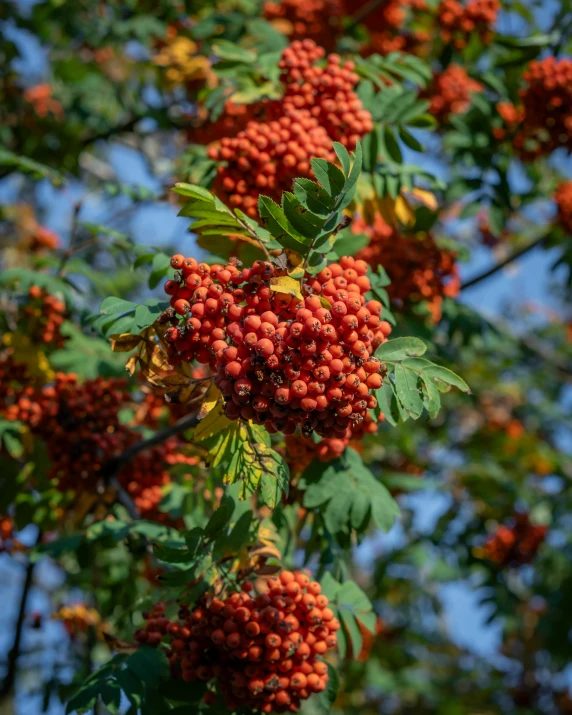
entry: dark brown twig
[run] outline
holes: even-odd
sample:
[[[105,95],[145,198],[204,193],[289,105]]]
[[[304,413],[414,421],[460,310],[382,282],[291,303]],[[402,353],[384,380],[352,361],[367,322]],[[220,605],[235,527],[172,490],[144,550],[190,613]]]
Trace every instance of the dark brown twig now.
[[[25,620],[27,603],[30,590],[32,585],[35,566],[35,562],[30,558],[26,566],[25,576],[20,599],[19,609],[15,626],[13,644],[7,656],[7,669],[0,690],[0,708],[2,705],[3,701],[11,696],[15,684],[17,672],[17,664],[20,653],[20,649],[23,630]],[[35,544],[39,543],[40,537],[40,531],[38,531]]]
[[[518,259],[535,248],[539,246],[547,240],[548,236],[544,235],[534,240],[526,246],[518,250],[511,254],[491,268],[476,276],[464,282],[461,286],[461,290],[465,290],[481,282],[494,275],[505,267]]]

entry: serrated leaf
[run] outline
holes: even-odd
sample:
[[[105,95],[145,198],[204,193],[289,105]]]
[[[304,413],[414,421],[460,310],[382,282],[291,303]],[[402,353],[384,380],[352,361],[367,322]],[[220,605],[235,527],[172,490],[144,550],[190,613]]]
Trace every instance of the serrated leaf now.
[[[395,366],[395,387],[397,397],[402,406],[413,419],[417,419],[423,413],[423,400],[420,393],[419,380],[418,374],[409,369],[401,364]]]
[[[403,360],[409,357],[417,357],[423,355],[426,351],[427,347],[423,341],[417,338],[409,337],[391,339],[382,344],[377,350],[375,354],[377,358],[383,362],[390,362]]]
[[[340,195],[344,188],[346,182],[346,178],[340,169],[330,162],[320,158],[314,158],[311,163],[314,174],[319,183],[329,196],[336,197]]]

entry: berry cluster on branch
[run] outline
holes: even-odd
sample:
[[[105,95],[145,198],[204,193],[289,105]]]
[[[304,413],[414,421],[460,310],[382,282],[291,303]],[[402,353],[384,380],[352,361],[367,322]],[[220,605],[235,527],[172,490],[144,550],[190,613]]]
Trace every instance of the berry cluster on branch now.
[[[449,43],[453,43],[456,49],[460,50],[467,46],[471,33],[476,33],[484,44],[489,44],[493,38],[493,33],[492,29],[496,21],[501,5],[499,0],[471,0],[464,6],[457,0],[442,0],[439,6],[437,18],[440,29],[440,34],[443,41]]]
[[[392,282],[386,287],[391,300],[402,306],[407,303],[426,300],[432,317],[436,323],[440,318],[443,297],[454,297],[459,293],[460,285],[455,254],[447,249],[440,248],[429,233],[418,235],[402,234],[385,222],[381,215],[377,214],[371,227],[362,219],[357,217],[352,224],[352,229],[355,233],[368,235],[371,242],[357,254],[357,258],[364,261],[375,269],[382,265]]]
[[[264,3],[263,10],[265,18],[272,22],[288,36],[290,40],[300,40],[309,39],[328,50],[334,47],[341,32],[343,7],[342,0],[280,0],[276,2],[271,0]]]
[[[484,544],[483,551],[486,558],[504,567],[509,566],[517,566],[530,563],[534,558],[539,548],[546,538],[547,527],[542,525],[535,525],[531,523],[527,514],[516,514],[514,526],[499,525],[491,536]]]
[[[189,682],[201,681],[222,694],[229,710],[245,707],[261,713],[298,712],[302,701],[326,688],[328,680],[328,666],[319,658],[337,647],[336,631],[341,627],[318,584],[305,573],[282,570],[277,577],[269,579],[258,587],[258,594],[251,582],[243,582],[241,592],[234,592],[223,599],[207,593],[193,608],[182,606],[176,619],[165,618],[165,605],[159,602],[146,617],[146,624],[134,634],[139,643],[165,648],[174,677]],[[214,699],[214,692],[210,689],[205,696],[206,703]]]
[[[451,63],[445,70],[433,76],[433,87],[429,95],[430,104],[429,111],[438,121],[446,121],[449,116],[466,112],[470,105],[472,94],[482,92],[484,88],[481,83],[471,78],[463,67]]]
[[[219,142],[209,145],[208,156],[219,164],[213,189],[217,195],[231,206],[239,208],[253,218],[257,215],[257,200],[260,192],[278,200],[284,190],[290,190],[294,178],[311,176],[311,158],[320,157],[332,161],[336,160],[331,142],[338,141],[351,150],[355,148],[358,141],[373,128],[371,116],[363,107],[355,91],[359,78],[353,62],[343,62],[337,54],[327,55],[325,68],[317,63],[325,56],[325,50],[309,40],[294,42],[283,51],[279,66],[282,71],[280,79],[284,86],[284,95],[280,101],[264,103],[248,111],[258,111],[258,120],[249,122],[244,129],[233,136],[223,136]]]
[[[17,389],[13,386],[3,402],[2,411],[6,419],[23,422],[33,435],[44,441],[50,464],[47,475],[54,480],[60,490],[78,492],[93,489],[100,485],[102,467],[141,439],[140,433],[119,421],[119,410],[131,406],[132,398],[126,387],[126,380],[97,378],[80,383],[74,374],[57,374],[53,382],[40,388],[24,383]],[[168,466],[182,460],[194,463],[193,459],[180,454],[182,445],[179,439],[173,437],[158,445],[139,453],[122,468],[117,477],[119,483],[131,497],[142,516],[149,519],[161,520],[165,516],[158,511],[164,488],[170,482]]]
[[[572,152],[572,59],[549,56],[541,60],[531,62],[523,75],[523,80],[527,85],[520,93],[524,111],[523,127],[514,140],[514,146],[523,159],[531,160],[560,148]]]
[[[23,316],[28,325],[27,332],[33,342],[40,342],[60,349],[66,341],[59,330],[66,317],[66,307],[63,301],[51,295],[38,286],[31,286],[28,292],[29,303],[23,308]]]

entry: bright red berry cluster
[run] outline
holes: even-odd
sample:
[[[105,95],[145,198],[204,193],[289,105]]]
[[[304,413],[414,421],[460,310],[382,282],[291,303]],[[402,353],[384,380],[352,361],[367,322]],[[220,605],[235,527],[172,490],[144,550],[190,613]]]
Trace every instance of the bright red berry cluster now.
[[[64,302],[49,294],[38,286],[31,286],[28,292],[29,301],[23,310],[24,317],[27,321],[27,333],[34,342],[40,342],[58,348],[64,347],[65,339],[61,334],[60,329],[66,317],[66,307]]]
[[[559,185],[555,193],[554,198],[557,208],[557,220],[560,226],[567,232],[572,234],[572,181],[565,181]]]
[[[433,87],[429,95],[430,104],[429,111],[440,121],[445,121],[451,114],[462,114],[469,108],[472,94],[482,92],[483,85],[470,77],[462,66],[451,64],[445,70],[434,75]]]
[[[341,31],[342,7],[342,0],[279,0],[266,2],[263,9],[265,18],[276,23],[291,40],[297,40],[310,39],[326,49],[332,49],[335,45]]]
[[[547,532],[547,527],[542,525],[535,525],[531,523],[527,514],[516,514],[515,523],[511,528],[505,525],[499,525],[492,536],[487,540],[484,546],[484,552],[487,558],[503,566],[516,566],[530,563],[534,558],[539,548],[545,539]]]
[[[441,38],[447,43],[452,42],[457,49],[463,49],[468,44],[471,33],[477,33],[484,44],[489,44],[493,38],[492,28],[496,21],[498,13],[501,8],[500,0],[471,0],[464,6],[457,0],[442,0],[439,6],[437,19],[440,29]]]
[[[311,40],[294,42],[284,50],[279,66],[282,71],[281,80],[285,87],[283,99],[265,104],[267,115],[265,120],[249,122],[244,130],[235,136],[222,138],[219,144],[210,145],[208,156],[221,164],[213,187],[215,192],[232,206],[240,208],[254,218],[257,214],[257,200],[260,192],[278,200],[284,190],[290,190],[294,178],[311,175],[311,159],[318,156],[335,162],[332,141],[339,141],[349,149],[354,149],[358,140],[373,129],[372,119],[354,91],[359,79],[352,62],[343,63],[337,54],[328,55],[325,68],[316,64],[324,57],[326,51]]]
[[[381,319],[382,305],[374,300],[366,302],[365,293],[370,289],[366,263],[346,257],[330,265],[305,284],[313,293],[301,302],[291,300],[286,310],[270,309],[269,298],[254,307],[241,307],[242,314],[226,326],[226,332],[231,342],[217,341],[212,346],[216,359],[217,373],[215,380],[226,400],[225,411],[229,419],[244,419],[265,425],[269,432],[294,433],[299,424],[304,435],[309,436],[313,431],[322,436],[344,438],[350,426],[357,426],[364,420],[368,410],[376,406],[376,398],[369,392],[382,386],[381,363],[374,355],[376,348],[387,339],[392,327]],[[243,270],[243,279],[263,290],[270,287],[267,282],[274,275],[273,264],[257,261],[252,268]]]
[[[340,625],[321,590],[320,585],[303,572],[281,571],[278,577],[269,579],[257,595],[251,582],[244,582],[241,592],[236,592],[223,599],[207,594],[194,608],[182,607],[176,620],[165,618],[165,605],[158,603],[146,617],[146,625],[134,635],[138,642],[166,649],[174,677],[189,682],[202,681],[211,688],[205,696],[206,703],[214,699],[214,689],[222,694],[230,711],[244,707],[263,713],[297,712],[302,701],[326,688],[328,680],[328,666],[319,658],[337,646],[336,632]]]
[[[439,247],[430,234],[412,235],[402,234],[387,224],[378,213],[372,226],[368,226],[364,219],[358,218],[352,224],[352,231],[370,236],[370,243],[358,253],[357,257],[373,267],[383,266],[391,280],[391,284],[386,287],[391,300],[402,306],[408,302],[427,301],[433,319],[436,323],[441,317],[441,307],[444,296],[453,297],[459,293],[460,285],[455,253]]]
[[[541,60],[531,62],[522,77],[528,86],[520,92],[525,114],[522,129],[515,139],[515,146],[523,158],[530,159],[549,153],[560,147],[565,148],[568,152],[572,152],[572,59],[565,58],[559,59],[551,56]]]

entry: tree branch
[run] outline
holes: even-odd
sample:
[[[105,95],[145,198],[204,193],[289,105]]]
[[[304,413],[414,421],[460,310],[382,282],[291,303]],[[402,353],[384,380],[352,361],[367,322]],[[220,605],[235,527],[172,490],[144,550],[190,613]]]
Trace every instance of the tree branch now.
[[[17,671],[17,664],[20,653],[20,648],[22,635],[25,619],[28,596],[32,585],[35,566],[35,562],[30,558],[26,566],[24,583],[22,589],[18,614],[15,626],[13,644],[7,656],[7,670],[4,679],[0,688],[0,707],[3,701],[11,696],[15,684]],[[39,542],[41,533],[38,529],[35,545]]]
[[[351,23],[344,29],[347,33],[351,32],[357,25],[365,20],[371,13],[385,2],[385,0],[371,0],[361,7],[355,14],[351,16]]]
[[[474,286],[499,272],[505,267],[518,259],[535,248],[539,246],[547,240],[548,236],[544,235],[536,239],[526,246],[518,250],[511,254],[491,268],[476,276],[465,281],[461,286],[461,290],[464,290]]]
[[[198,413],[194,412],[186,415],[173,424],[158,431],[150,437],[134,443],[130,446],[120,455],[104,464],[100,472],[101,478],[107,483],[113,486],[117,489],[120,500],[130,513],[134,510],[137,514],[136,518],[140,518],[135,506],[128,494],[117,482],[117,476],[121,469],[133,459],[139,453],[165,441],[171,437],[180,434],[188,429],[195,427],[198,423]]]

